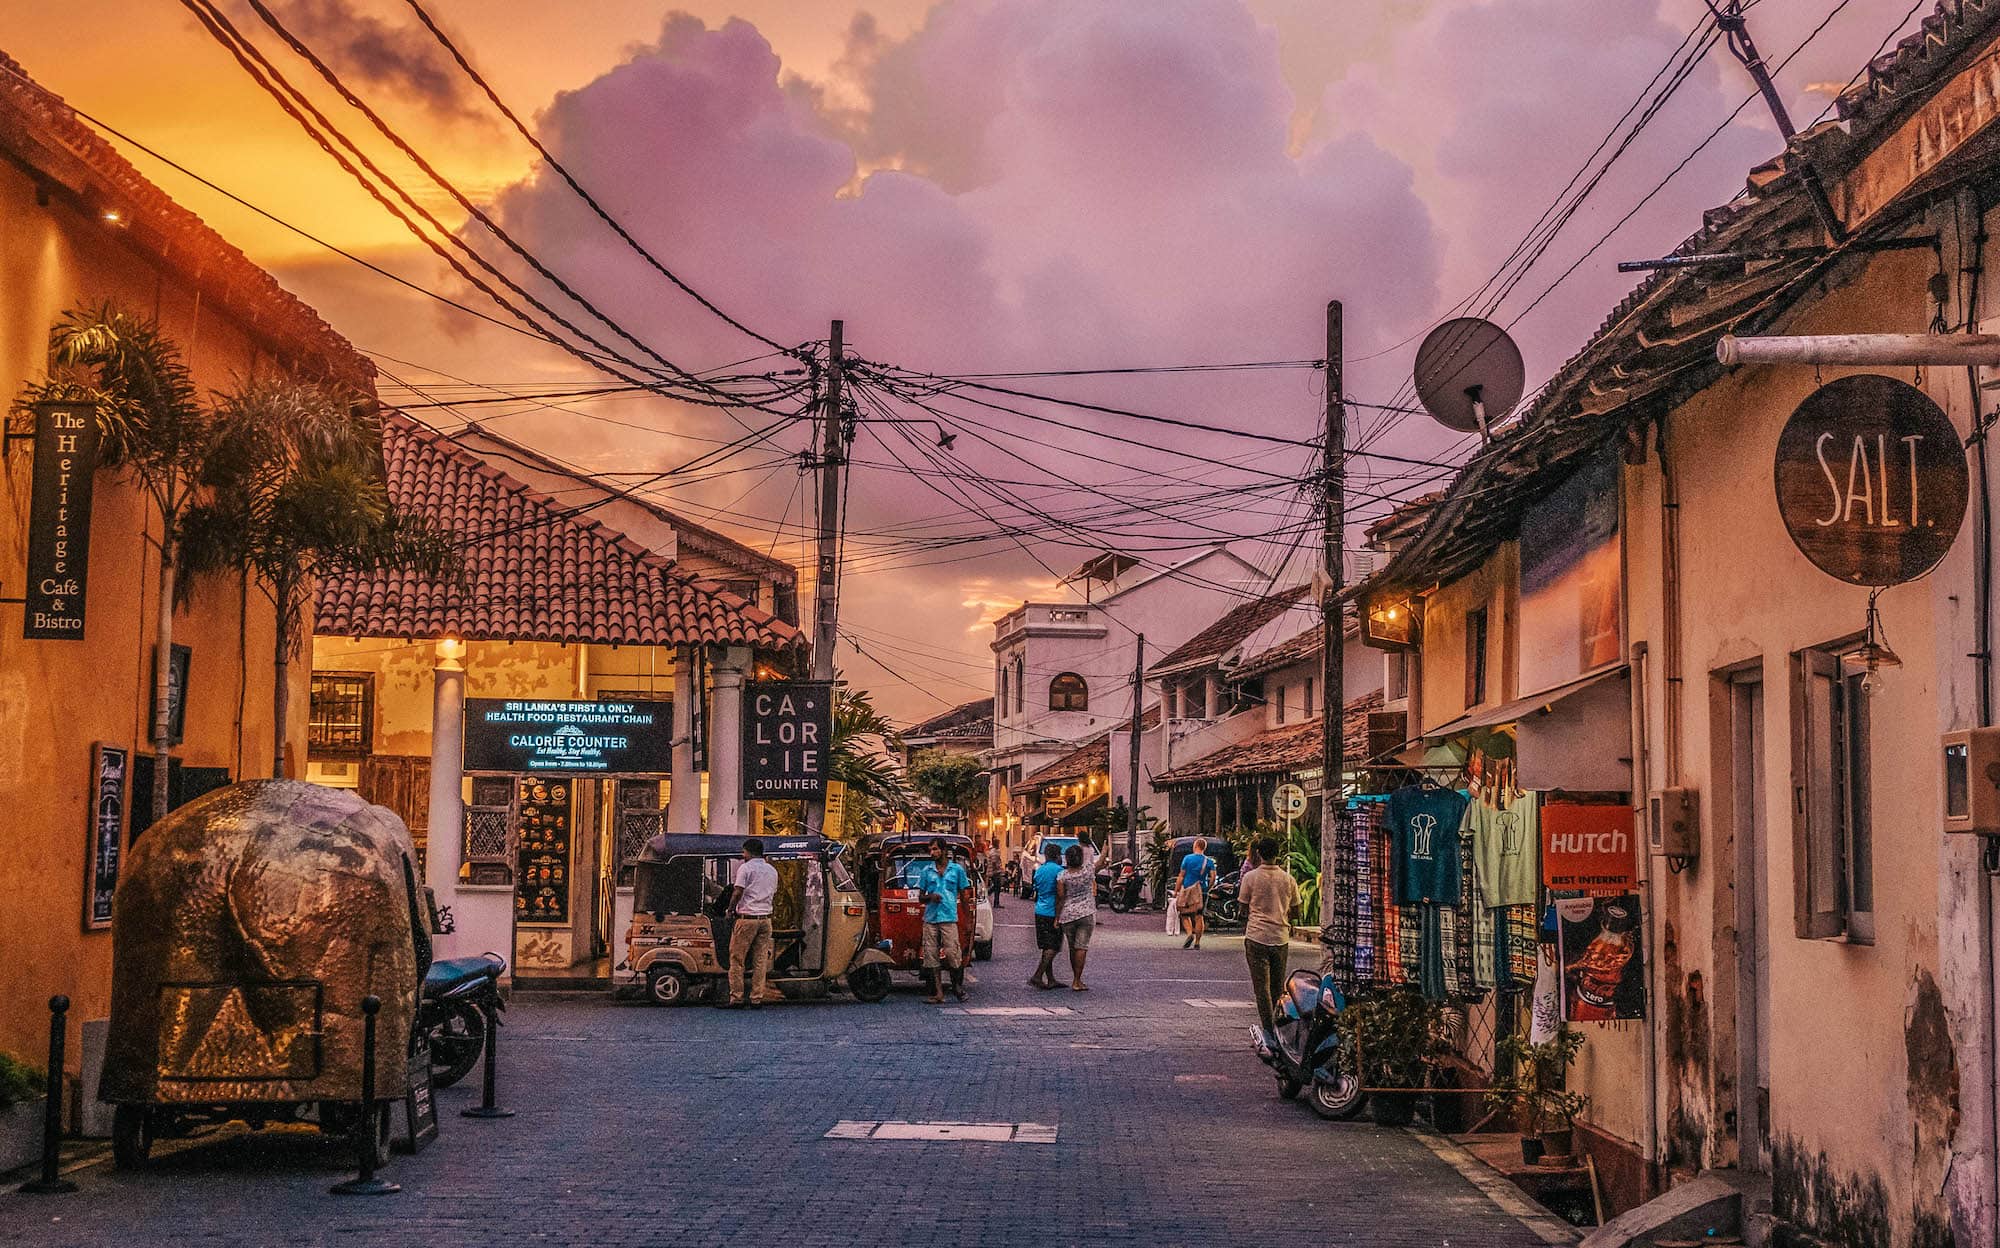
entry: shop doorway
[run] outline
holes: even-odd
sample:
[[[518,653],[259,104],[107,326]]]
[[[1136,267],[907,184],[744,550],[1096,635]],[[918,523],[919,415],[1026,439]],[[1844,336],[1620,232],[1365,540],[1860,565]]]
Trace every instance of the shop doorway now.
[[[1768,1169],[1770,1150],[1768,1133],[1771,1075],[1770,909],[1768,882],[1768,829],[1765,757],[1765,702],[1760,663],[1718,674],[1718,744],[1726,747],[1726,813],[1732,833],[1732,851],[1723,865],[1729,873],[1735,931],[1735,1129],[1740,1169],[1762,1172]]]

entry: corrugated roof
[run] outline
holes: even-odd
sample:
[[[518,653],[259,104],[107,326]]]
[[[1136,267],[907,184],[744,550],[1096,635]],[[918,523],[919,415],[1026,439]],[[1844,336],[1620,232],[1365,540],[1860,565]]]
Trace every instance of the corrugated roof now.
[[[270,346],[289,370],[306,377],[338,381],[373,392],[375,366],[314,311],[193,213],[151,182],[53,92],[31,78],[17,61],[0,51],[0,146],[14,155],[55,194],[73,198],[82,210],[93,215],[116,210],[118,225],[105,225],[106,240],[134,248],[165,270],[176,274],[223,312]]]
[[[1150,674],[1162,674],[1218,660],[1256,631],[1305,599],[1309,586],[1298,586],[1241,603],[1162,658],[1149,669]]]
[[[910,727],[902,734],[905,741],[988,739],[993,735],[994,698],[988,697],[965,703]]]
[[[1110,733],[1127,728],[1125,723],[1087,740],[1070,752],[1028,775],[1015,787],[1017,791],[1025,791],[1084,778],[1094,772],[1108,772],[1110,764]],[[1141,714],[1141,733],[1158,727],[1160,709],[1157,703]]]
[[[1281,774],[1317,766],[1321,762],[1322,722],[1317,718],[1273,728],[1152,778],[1157,789],[1209,781]],[[1344,750],[1347,758],[1357,760],[1365,756],[1368,737],[1368,715],[1382,708],[1383,694],[1378,690],[1348,702],[1343,717]]]
[[[391,501],[398,509],[426,516],[460,535],[465,567],[459,580],[441,580],[403,569],[338,573],[325,579],[319,589],[315,629],[328,635],[649,645],[730,644],[785,651],[805,645],[800,631],[711,582],[695,580],[577,509],[559,506],[408,417],[394,412],[385,418],[384,455]]]

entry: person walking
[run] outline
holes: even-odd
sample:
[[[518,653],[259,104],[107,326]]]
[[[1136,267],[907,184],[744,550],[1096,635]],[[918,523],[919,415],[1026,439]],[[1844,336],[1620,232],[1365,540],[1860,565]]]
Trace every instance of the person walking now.
[[[1063,932],[1059,924],[1058,881],[1063,872],[1061,848],[1053,843],[1044,845],[1044,861],[1034,869],[1032,879],[1037,949],[1040,954],[1039,965],[1028,982],[1030,986],[1042,989],[1053,989],[1058,986],[1052,972],[1054,960],[1062,945]]]
[[[991,905],[996,911],[1002,907],[1001,897],[1004,890],[1003,869],[1003,857],[997,842],[990,842],[982,859],[982,870],[984,871]]]
[[[1068,944],[1072,974],[1071,989],[1076,992],[1087,991],[1083,976],[1087,953],[1094,927],[1096,905],[1093,860],[1080,845],[1072,844],[1064,855],[1065,867],[1056,880],[1058,916],[1063,938]]]
[[[761,1008],[773,957],[772,910],[779,881],[776,869],[764,859],[764,843],[754,836],[743,841],[742,861],[735,873],[730,911],[735,917],[729,945],[728,994],[724,1008]]]
[[[1177,897],[1178,911],[1187,935],[1182,948],[1199,949],[1205,930],[1205,905],[1207,896],[1216,874],[1216,863],[1206,854],[1207,842],[1205,838],[1196,838],[1189,853],[1182,859]]]
[[[931,843],[931,861],[919,870],[916,882],[921,901],[925,904],[920,950],[923,971],[929,992],[927,1002],[942,1005],[944,998],[940,983],[940,962],[950,969],[950,992],[959,1002],[967,999],[964,987],[964,954],[959,931],[959,909],[962,893],[971,890],[971,880],[964,867],[950,858],[946,841],[938,839]]]
[[[1243,944],[1258,1015],[1267,1036],[1273,1032],[1276,1002],[1283,998],[1290,951],[1290,915],[1299,897],[1298,887],[1288,871],[1277,865],[1281,848],[1276,838],[1267,836],[1255,841],[1253,866],[1241,876],[1238,897],[1249,909]]]

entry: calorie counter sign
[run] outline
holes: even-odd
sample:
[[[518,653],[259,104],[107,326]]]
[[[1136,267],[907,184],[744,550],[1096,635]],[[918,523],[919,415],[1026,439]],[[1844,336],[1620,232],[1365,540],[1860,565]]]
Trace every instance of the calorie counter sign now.
[[[827,794],[828,756],[832,736],[834,689],[831,681],[785,681],[746,683],[742,739],[742,797],[748,800],[822,800]]]

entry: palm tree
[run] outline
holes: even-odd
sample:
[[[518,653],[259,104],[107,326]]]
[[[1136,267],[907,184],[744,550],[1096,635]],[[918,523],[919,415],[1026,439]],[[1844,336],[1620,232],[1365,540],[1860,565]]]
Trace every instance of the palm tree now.
[[[823,829],[826,835],[844,839],[858,836],[880,812],[911,808],[914,795],[890,751],[901,744],[894,724],[874,707],[868,691],[842,689],[836,697],[828,759],[828,777],[847,786],[842,827]],[[766,803],[766,822],[776,835],[794,835],[803,828],[803,803],[793,801]]]
[[[253,575],[275,608],[272,777],[282,777],[289,716],[289,665],[306,632],[304,616],[316,584],[326,573],[346,567],[412,566],[440,576],[459,563],[453,537],[423,517],[397,511],[389,500],[381,454],[381,424],[371,404],[319,386],[268,378],[220,399],[216,412],[222,434],[201,478],[209,492],[183,519],[183,547],[188,576],[233,569]]]
[[[108,303],[97,307],[67,311],[51,329],[49,378],[25,387],[20,406],[52,400],[94,404],[100,427],[100,464],[127,470],[150,496],[162,522],[155,645],[152,732],[154,759],[152,818],[162,819],[168,810],[171,748],[170,681],[178,547],[184,515],[192,502],[220,429],[214,414],[200,404],[180,351],[155,322]]]

